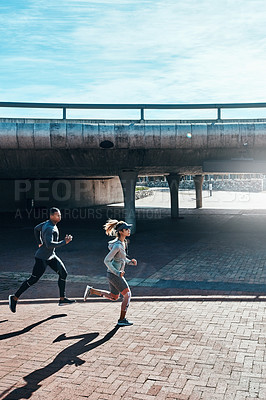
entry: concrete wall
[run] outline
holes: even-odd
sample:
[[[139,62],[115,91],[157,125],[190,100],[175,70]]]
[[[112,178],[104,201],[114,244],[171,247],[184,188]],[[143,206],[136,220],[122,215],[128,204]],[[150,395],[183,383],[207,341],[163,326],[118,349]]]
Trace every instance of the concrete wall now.
[[[264,172],[266,168],[266,122],[235,122],[169,123],[162,121],[156,123],[122,123],[118,121],[111,123],[91,123],[87,121],[27,120],[0,119],[0,178],[24,179],[29,177],[33,179],[40,178],[46,179],[59,178],[77,178],[118,176],[123,169],[134,169],[139,175],[166,174],[170,173],[189,174],[196,174],[218,172]],[[107,141],[111,144],[110,148],[102,148],[102,143]]]
[[[0,190],[2,195],[0,197],[0,211],[15,212],[18,208],[22,210],[31,208],[33,199],[35,207],[48,207],[55,206],[59,208],[72,208],[86,207],[109,204],[123,201],[123,197],[122,188],[118,177],[114,177],[109,179],[81,180],[70,180],[66,179],[50,180],[0,180]]]
[[[56,149],[99,148],[101,143],[106,140],[111,141],[116,149],[147,149],[154,148],[158,149],[181,148],[185,149],[218,148],[249,146],[266,146],[266,122],[240,123],[219,122],[213,123],[208,122],[196,123],[169,123],[162,121],[155,123],[122,123],[118,121],[113,123],[105,123],[73,122],[69,121],[65,122],[53,120],[24,120],[0,119],[0,149]]]

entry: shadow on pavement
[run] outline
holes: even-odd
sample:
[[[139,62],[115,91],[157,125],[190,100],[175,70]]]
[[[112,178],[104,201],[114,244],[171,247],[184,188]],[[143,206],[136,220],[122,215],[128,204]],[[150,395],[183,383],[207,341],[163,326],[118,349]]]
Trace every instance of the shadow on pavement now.
[[[7,390],[0,395],[2,399],[10,400],[29,399],[35,391],[36,392],[41,386],[39,383],[56,373],[66,365],[73,365],[78,366],[86,362],[78,357],[78,356],[91,350],[103,344],[112,338],[118,330],[120,326],[117,326],[109,332],[101,339],[91,344],[88,344],[97,337],[100,333],[91,333],[68,337],[63,334],[57,337],[53,342],[53,343],[67,340],[80,339],[78,342],[66,348],[59,353],[52,362],[44,367],[34,371],[23,378],[27,383],[23,387],[17,388],[5,396],[5,395],[10,389]]]
[[[16,336],[21,335],[28,332],[34,328],[35,327],[45,322],[50,320],[67,316],[67,314],[56,314],[58,315],[53,315],[45,319],[30,325],[27,327],[21,330],[4,334],[0,335],[0,340],[8,339]],[[5,321],[0,321],[3,322]]]

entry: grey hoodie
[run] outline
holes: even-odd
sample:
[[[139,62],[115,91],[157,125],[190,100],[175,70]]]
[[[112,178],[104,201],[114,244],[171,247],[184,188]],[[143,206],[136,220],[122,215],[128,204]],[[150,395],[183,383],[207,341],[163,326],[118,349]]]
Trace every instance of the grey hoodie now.
[[[108,242],[108,246],[109,252],[106,256],[104,260],[104,262],[110,272],[118,276],[120,276],[121,271],[124,271],[125,267],[126,264],[130,265],[134,265],[133,264],[130,259],[128,259],[126,255],[125,244],[122,242],[117,238],[113,240]]]

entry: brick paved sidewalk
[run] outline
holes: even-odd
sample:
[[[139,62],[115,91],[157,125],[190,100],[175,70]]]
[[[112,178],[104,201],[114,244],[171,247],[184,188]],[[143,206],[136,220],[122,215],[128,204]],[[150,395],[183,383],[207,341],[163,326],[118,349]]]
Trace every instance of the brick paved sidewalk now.
[[[159,399],[194,400],[266,400],[265,309],[265,297],[257,300],[252,296],[242,301],[228,297],[199,299],[193,296],[184,300],[180,297],[172,298],[167,301],[132,301],[129,311],[129,318],[134,320],[134,326],[116,329],[115,325],[119,312],[120,304],[107,301],[97,301],[91,300],[86,303],[80,302],[70,306],[60,307],[51,302],[42,304],[37,301],[28,304],[19,302],[16,315],[10,312],[7,305],[0,303],[1,314],[0,329],[1,351],[0,386],[1,399],[63,400],[84,399],[96,400],[121,399],[140,399],[144,400]]]
[[[32,231],[33,221],[16,225],[7,223],[1,230],[0,299],[1,316],[0,325],[1,350],[0,387],[1,399],[71,400],[76,399],[127,399],[225,400],[266,400],[265,310],[266,294],[265,256],[266,214],[256,210],[212,213],[205,210],[188,211],[183,220],[173,221],[169,219],[138,221],[138,234],[131,239],[130,254],[139,260],[138,268],[128,268],[126,276],[132,289],[133,299],[129,313],[135,323],[133,327],[115,329],[120,304],[91,298],[87,303],[80,302],[70,307],[58,307],[56,298],[58,294],[57,276],[47,269],[44,278],[22,295],[16,315],[9,312],[6,299],[31,272],[35,248]],[[57,252],[65,262],[69,273],[67,287],[68,297],[81,298],[87,282],[102,288],[107,287],[103,258],[107,252],[106,239],[102,231],[102,221],[92,223],[67,221],[60,224],[60,233],[74,233],[74,242]]]

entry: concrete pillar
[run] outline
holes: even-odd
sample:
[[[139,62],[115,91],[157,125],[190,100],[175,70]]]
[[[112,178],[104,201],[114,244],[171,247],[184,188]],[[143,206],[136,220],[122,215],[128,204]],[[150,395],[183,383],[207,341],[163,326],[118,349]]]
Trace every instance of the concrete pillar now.
[[[178,192],[181,175],[174,173],[172,173],[166,176],[166,178],[170,189],[171,205],[171,218],[178,218],[179,216],[179,207]]]
[[[125,221],[133,225],[131,230],[132,234],[136,232],[136,224],[135,201],[135,188],[138,175],[137,171],[131,170],[124,170],[120,172],[119,176],[122,187],[124,198]]]
[[[202,208],[202,188],[204,177],[203,175],[194,175],[193,178],[195,186],[196,192],[196,208]]]

